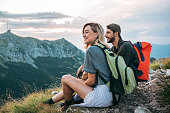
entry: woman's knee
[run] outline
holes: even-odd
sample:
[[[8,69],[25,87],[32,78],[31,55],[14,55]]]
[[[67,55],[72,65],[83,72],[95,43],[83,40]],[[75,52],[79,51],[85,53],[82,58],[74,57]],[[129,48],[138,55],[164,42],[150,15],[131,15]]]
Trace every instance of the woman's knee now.
[[[70,75],[66,75],[62,76],[62,82],[66,82],[71,80],[70,79],[73,77]]]

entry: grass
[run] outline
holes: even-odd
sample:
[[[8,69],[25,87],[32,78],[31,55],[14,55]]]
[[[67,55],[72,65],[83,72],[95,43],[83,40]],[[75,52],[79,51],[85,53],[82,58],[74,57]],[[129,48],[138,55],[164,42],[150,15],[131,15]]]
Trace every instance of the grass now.
[[[170,69],[170,57],[166,58],[162,58],[158,60],[153,61],[150,65],[150,68],[154,69],[152,70],[162,69],[160,68],[165,69]]]
[[[160,69],[160,62],[158,61],[154,61],[154,62],[150,64],[150,68],[152,68],[154,70]]]
[[[168,58],[166,58],[163,62],[164,66],[163,64],[163,69],[170,69],[170,57]]]
[[[25,97],[23,99],[15,100],[14,100],[7,102],[6,103],[3,107],[2,105],[0,112],[3,113],[56,113],[61,112],[60,107],[56,107],[56,105],[49,106],[42,103],[44,101],[52,97],[54,95],[50,95],[52,91],[51,89],[47,89],[49,90],[42,91],[42,90],[38,92],[35,92],[31,94],[29,94]],[[62,89],[60,88],[59,88],[55,91],[59,91]]]

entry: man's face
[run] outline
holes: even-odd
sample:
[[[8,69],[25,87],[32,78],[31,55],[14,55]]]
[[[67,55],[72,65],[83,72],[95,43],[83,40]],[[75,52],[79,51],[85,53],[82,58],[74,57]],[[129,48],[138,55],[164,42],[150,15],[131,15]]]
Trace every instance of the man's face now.
[[[106,29],[105,38],[106,36],[107,42],[108,43],[112,43],[114,40],[114,35],[112,30],[108,29]]]

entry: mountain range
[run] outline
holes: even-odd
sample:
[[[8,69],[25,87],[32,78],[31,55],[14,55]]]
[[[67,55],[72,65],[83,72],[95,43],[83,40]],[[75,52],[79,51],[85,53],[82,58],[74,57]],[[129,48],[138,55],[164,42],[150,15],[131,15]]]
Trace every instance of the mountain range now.
[[[163,45],[151,44],[152,48],[151,53],[151,57],[153,57],[157,59],[170,57],[170,44]]]
[[[35,38],[29,37],[21,37],[14,34],[9,30],[7,32],[0,34],[0,95],[3,99],[8,97],[11,96],[14,98],[22,97],[24,95],[32,92],[36,90],[45,89],[45,88],[59,86],[60,84],[61,79],[62,75],[67,74],[71,74],[75,76],[76,71],[78,67],[82,64],[84,60],[85,54],[82,50],[79,49],[71,43],[63,38],[53,41],[43,40],[39,40]]]

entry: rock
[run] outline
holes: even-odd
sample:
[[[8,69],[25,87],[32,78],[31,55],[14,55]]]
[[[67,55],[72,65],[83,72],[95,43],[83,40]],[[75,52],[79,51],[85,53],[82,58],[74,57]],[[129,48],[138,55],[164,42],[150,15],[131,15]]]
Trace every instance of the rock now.
[[[155,78],[155,74],[149,74],[149,81],[153,80]]]
[[[139,106],[135,109],[134,113],[151,113],[148,109],[140,106]]]
[[[149,68],[149,74],[152,74],[156,72],[152,69],[150,68]]]
[[[170,69],[167,69],[166,74],[166,76],[170,76]]]
[[[156,83],[160,83],[161,82],[159,78],[157,78],[153,79],[151,82],[150,80],[150,84]]]
[[[114,110],[115,113],[119,113],[120,112],[118,108]]]
[[[163,73],[166,73],[167,71],[163,69],[159,70]]]
[[[157,68],[156,73],[157,74],[162,74],[162,73],[159,68],[158,70]]]
[[[165,70],[164,72],[163,69],[157,69],[156,72],[156,74],[160,75],[165,74],[166,74]]]
[[[157,106],[158,104],[159,103],[155,100],[154,100],[149,104],[152,106]]]

